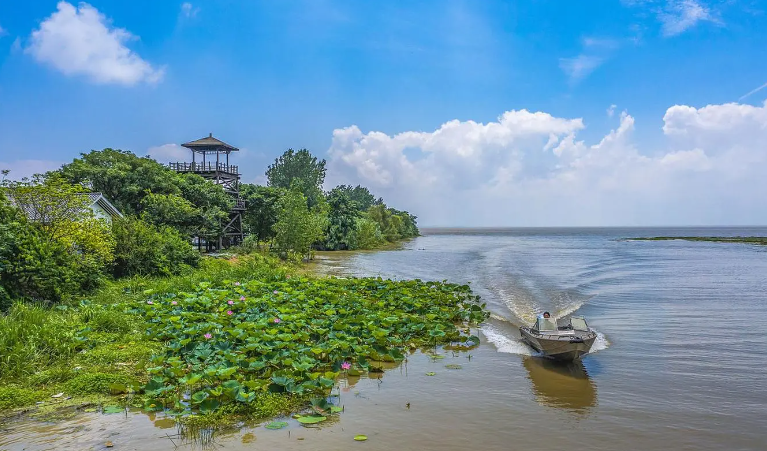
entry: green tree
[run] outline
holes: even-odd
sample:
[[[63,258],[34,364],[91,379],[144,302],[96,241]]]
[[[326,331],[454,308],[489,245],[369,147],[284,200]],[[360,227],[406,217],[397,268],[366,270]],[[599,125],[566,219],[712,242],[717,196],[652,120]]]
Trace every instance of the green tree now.
[[[374,221],[364,217],[361,217],[356,220],[355,228],[350,237],[350,249],[374,249],[380,246],[386,242],[377,223]]]
[[[357,206],[356,202],[352,201],[346,190],[335,188],[328,193],[327,200],[329,209],[328,214],[328,223],[326,231],[326,237],[325,248],[329,250],[342,250],[349,249],[354,247],[354,234],[360,213]]]
[[[222,232],[222,222],[227,221],[233,202],[232,198],[217,184],[191,173],[178,173],[147,157],[139,157],[131,152],[107,148],[100,151],[91,151],[49,175],[60,174],[72,183],[78,183],[104,194],[123,214],[140,216],[149,208],[147,220],[157,225],[171,225],[183,233],[216,240]],[[189,208],[189,203],[195,209],[194,215]]]
[[[68,296],[81,293],[94,288],[100,283],[108,266],[113,261],[114,241],[108,223],[94,216],[88,205],[88,198],[82,194],[82,187],[66,183],[63,179],[54,177],[45,181],[37,175],[32,181],[15,182],[3,180],[0,211],[0,269],[0,302],[6,304],[12,297],[47,302],[58,302]]]
[[[280,202],[285,193],[283,188],[244,184],[241,193],[246,202],[246,210],[243,216],[243,223],[246,233],[253,235],[258,242],[262,242],[270,240],[275,236],[274,226],[280,212]]]
[[[266,173],[268,186],[280,188],[289,189],[295,184],[306,198],[308,206],[312,208],[321,202],[322,192],[321,187],[324,181],[326,172],[326,161],[317,159],[307,149],[302,149],[296,152],[292,149],[288,149],[268,167]]]
[[[376,199],[374,195],[365,187],[358,185],[355,188],[350,185],[340,185],[333,189],[343,192],[347,194],[351,200],[355,202],[359,211],[366,211],[374,205],[383,203],[383,199],[381,198]]]
[[[177,174],[149,157],[139,157],[131,152],[107,148],[100,151],[93,151],[81,154],[81,158],[76,159],[55,172],[60,174],[72,183],[81,184],[94,191],[103,193],[118,210],[125,214],[139,214],[141,210],[141,201],[148,192],[159,194],[181,194]]]
[[[200,256],[187,239],[174,228],[167,226],[158,226],[133,217],[127,217],[114,222],[113,227],[117,244],[115,256],[114,272],[116,276],[145,275],[169,275],[181,273],[190,267],[198,266]]]
[[[312,253],[312,245],[323,238],[323,234],[327,221],[326,207],[324,203],[319,204],[311,211],[307,206],[307,200],[296,183],[282,198],[280,212],[274,228],[276,233],[275,239],[276,249],[283,257],[293,254],[305,258],[310,258]]]

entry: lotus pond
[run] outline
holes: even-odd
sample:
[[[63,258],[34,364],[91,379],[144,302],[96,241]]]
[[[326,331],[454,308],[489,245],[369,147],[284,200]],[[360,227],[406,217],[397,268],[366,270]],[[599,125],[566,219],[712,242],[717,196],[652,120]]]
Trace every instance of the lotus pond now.
[[[167,410],[171,414],[210,413],[225,406],[228,412],[249,412],[248,405],[266,395],[276,393],[309,400],[314,397],[313,406],[318,415],[303,422],[321,421],[321,414],[332,413],[333,408],[323,402],[338,376],[381,371],[374,362],[404,360],[406,351],[448,343],[468,347],[478,344],[478,337],[470,333],[469,326],[484,321],[488,314],[468,286],[443,282],[397,281],[374,279],[309,278],[280,275],[267,280],[202,282],[189,292],[157,294],[148,291],[145,299],[132,306],[132,311],[144,317],[148,323],[147,338],[164,344],[164,351],[152,356],[148,382],[144,387],[146,410]]]

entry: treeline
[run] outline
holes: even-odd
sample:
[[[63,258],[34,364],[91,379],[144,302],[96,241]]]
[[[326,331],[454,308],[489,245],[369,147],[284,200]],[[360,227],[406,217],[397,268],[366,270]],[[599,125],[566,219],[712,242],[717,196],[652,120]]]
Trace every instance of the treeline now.
[[[173,275],[198,265],[200,256],[191,243],[193,238],[217,242],[234,200],[218,185],[194,174],[177,173],[148,157],[139,157],[130,152],[106,148],[85,154],[59,169],[29,180],[12,181],[3,170],[0,200],[0,309],[4,309],[15,299],[55,302],[94,289],[106,278],[139,275]],[[314,250],[369,249],[390,242],[419,235],[415,216],[388,207],[363,187],[339,186],[326,193],[321,189],[325,176],[325,161],[317,159],[306,150],[288,150],[267,169],[267,186],[245,184],[240,188],[247,205],[243,220],[248,236],[242,246],[247,251],[259,246],[268,248],[284,258],[294,256],[309,257]],[[87,192],[101,192],[125,217],[113,220],[111,227],[92,213]]]
[[[245,184],[241,189],[247,208],[244,220],[244,226],[249,236],[246,240],[245,247],[267,243],[271,249],[284,256],[293,254],[309,258],[313,250],[340,250],[373,249],[387,243],[418,236],[416,217],[406,212],[387,207],[382,198],[376,198],[366,187],[341,185],[325,193],[322,189],[326,173],[325,160],[319,160],[305,149],[297,151],[289,149],[266,170],[267,186]]]

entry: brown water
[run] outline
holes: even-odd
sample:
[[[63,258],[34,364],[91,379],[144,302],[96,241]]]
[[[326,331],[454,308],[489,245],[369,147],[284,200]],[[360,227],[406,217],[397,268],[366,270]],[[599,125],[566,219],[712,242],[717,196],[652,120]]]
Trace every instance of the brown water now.
[[[482,329],[483,344],[468,353],[441,352],[446,358],[437,361],[419,352],[378,379],[341,380],[340,401],[345,410],[336,421],[307,428],[288,418],[289,428],[275,431],[254,425],[215,435],[207,448],[237,450],[252,449],[336,450],[351,447],[371,449],[460,450],[562,449],[567,446],[591,449],[767,450],[767,247],[713,243],[617,241],[622,236],[689,235],[767,235],[767,230],[649,230],[609,229],[584,230],[529,229],[486,231],[433,231],[396,251],[322,256],[319,269],[330,273],[471,282],[494,315]],[[173,423],[166,418],[131,411],[125,415],[82,414],[54,425],[23,420],[0,426],[0,450],[103,449],[105,441],[112,441],[117,449],[202,449],[199,442],[182,442]],[[584,314],[601,336],[596,351],[579,363],[563,367],[534,356],[518,339],[517,327],[545,309],[559,315],[575,311]],[[357,433],[370,437],[365,443],[352,441]],[[447,364],[460,364],[463,369],[446,369]]]

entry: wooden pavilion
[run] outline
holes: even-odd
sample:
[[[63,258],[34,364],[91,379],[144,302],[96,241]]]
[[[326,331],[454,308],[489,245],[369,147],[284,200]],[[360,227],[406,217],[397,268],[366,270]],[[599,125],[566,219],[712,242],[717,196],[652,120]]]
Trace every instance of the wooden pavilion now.
[[[204,237],[196,237],[196,241],[200,249],[204,248],[208,251],[223,249],[241,243],[244,237],[242,222],[242,214],[245,209],[245,202],[240,196],[240,176],[237,165],[230,165],[229,158],[231,152],[240,150],[214,137],[212,133],[207,137],[181,144],[192,151],[192,163],[184,162],[170,163],[170,168],[178,172],[185,173],[190,172],[196,174],[221,186],[234,199],[234,204],[229,214],[228,221],[223,226],[217,242],[212,242]]]

